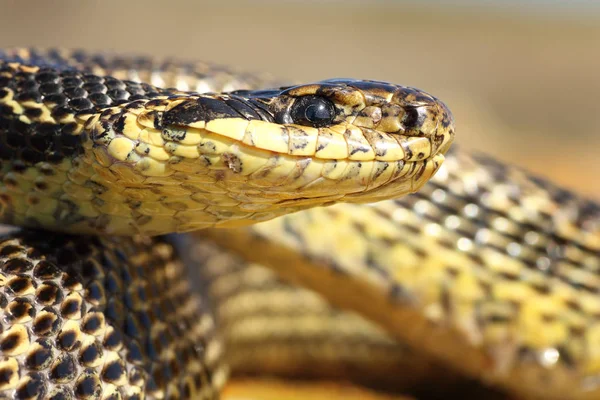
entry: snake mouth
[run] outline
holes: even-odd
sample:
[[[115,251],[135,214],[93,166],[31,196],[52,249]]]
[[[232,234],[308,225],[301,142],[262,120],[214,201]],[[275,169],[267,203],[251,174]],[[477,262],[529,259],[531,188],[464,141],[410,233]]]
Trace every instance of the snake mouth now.
[[[432,177],[444,161],[444,155],[440,152],[424,159],[410,160],[401,159],[379,160],[328,159],[311,156],[279,153],[249,145],[243,142],[208,132],[206,136],[205,153],[201,157],[216,173],[217,181],[215,185],[228,189],[230,196],[245,202],[243,209],[257,211],[269,208],[294,208],[301,209],[321,204],[326,205],[341,201],[365,203],[395,197],[399,197],[416,191]]]
[[[429,132],[424,129],[415,134],[410,132],[402,133],[398,132],[388,133],[362,125],[358,117],[352,117],[333,126],[316,128],[292,124],[280,124],[258,120],[248,120],[240,118],[232,118],[195,122],[184,128],[177,126],[166,126],[161,133],[162,138],[183,147],[197,147],[199,154],[218,154],[222,142],[228,146],[233,143],[268,152],[295,157],[310,157],[323,160],[382,161],[394,162],[399,161],[409,162],[426,160],[446,148],[441,143],[451,141],[451,133],[446,136],[440,134],[437,125]],[[154,120],[145,121],[146,115],[137,120],[142,125],[153,128]]]

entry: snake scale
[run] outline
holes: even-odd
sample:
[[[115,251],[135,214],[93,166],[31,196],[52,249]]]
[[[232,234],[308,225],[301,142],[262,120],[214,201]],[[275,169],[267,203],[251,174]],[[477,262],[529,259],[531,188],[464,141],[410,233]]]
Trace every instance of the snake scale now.
[[[0,241],[0,304],[3,308],[0,339],[0,397],[68,399],[217,398],[230,373],[344,378],[390,390],[409,390],[419,385],[449,387],[457,380],[476,380],[521,398],[600,399],[600,256],[600,206],[513,167],[450,148],[454,131],[452,116],[443,103],[420,90],[381,82],[339,79],[273,89],[268,79],[199,63],[156,62],[151,59],[88,54],[83,52],[15,50],[0,51],[0,213],[3,223],[22,227],[7,232]],[[187,235],[159,235],[197,230]]]

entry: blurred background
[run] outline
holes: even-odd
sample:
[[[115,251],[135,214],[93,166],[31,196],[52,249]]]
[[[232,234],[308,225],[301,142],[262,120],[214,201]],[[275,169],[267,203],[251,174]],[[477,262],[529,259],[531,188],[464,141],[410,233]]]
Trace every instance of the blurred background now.
[[[517,1],[467,1],[316,0],[204,1],[104,1],[35,3],[3,0],[0,18],[0,46],[74,47],[93,50],[108,50],[165,57],[208,60],[252,71],[267,71],[284,78],[305,81],[336,77],[348,77],[378,79],[419,87],[445,100],[454,112],[458,128],[458,144],[466,148],[481,150],[503,160],[516,163],[587,195],[599,199],[600,147],[600,2],[590,1],[531,0],[525,3]]]

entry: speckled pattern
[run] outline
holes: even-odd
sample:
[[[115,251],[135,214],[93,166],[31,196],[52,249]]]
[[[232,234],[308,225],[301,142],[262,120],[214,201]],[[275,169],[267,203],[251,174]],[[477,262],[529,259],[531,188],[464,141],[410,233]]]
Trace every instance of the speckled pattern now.
[[[600,206],[511,167],[496,162],[485,156],[474,157],[451,150],[438,174],[420,192],[402,199],[374,203],[367,206],[344,204],[310,210],[257,225],[245,231],[228,232],[214,231],[206,232],[227,248],[233,248],[250,260],[268,265],[286,278],[314,289],[338,306],[356,310],[385,328],[396,337],[469,375],[533,398],[558,399],[597,399],[600,395],[600,296]]]
[[[135,83],[103,74],[120,69],[124,61],[114,58],[101,59],[74,53],[39,53],[16,49],[0,56],[0,221],[12,224],[81,233],[136,234],[154,235],[195,230],[215,226],[238,226],[274,218],[279,215],[337,201],[366,202],[399,196],[418,190],[441,165],[454,136],[453,117],[444,104],[420,90],[381,82],[345,80],[335,80],[270,90],[199,94],[190,90],[184,78],[161,82],[181,84],[176,89],[164,89],[145,83]],[[152,68],[142,61],[129,60],[136,68]],[[79,64],[88,62],[93,73],[78,68]],[[152,82],[159,83],[154,70],[149,72]],[[210,79],[195,87],[209,89]]]
[[[407,379],[406,386],[410,386],[411,380],[418,381],[436,375],[435,366],[388,336],[381,330],[355,314],[347,313],[332,307],[314,292],[298,287],[291,286],[278,279],[274,272],[258,264],[250,264],[206,240],[197,239],[190,242],[188,261],[200,270],[208,289],[208,294],[216,306],[218,322],[224,333],[225,348],[230,366],[238,374],[276,374],[280,376],[319,378],[327,377],[336,378],[345,377],[363,383],[401,388],[403,378]],[[412,374],[403,376],[403,372],[410,366]]]
[[[177,399],[189,398],[214,399],[225,379],[226,369],[220,365],[221,345],[214,331],[214,323],[205,302],[191,291],[183,269],[171,245],[161,240],[120,238],[116,239],[42,234],[33,232],[19,232],[0,237],[0,305],[3,309],[0,339],[0,398],[31,399]]]
[[[352,201],[364,201],[369,196],[385,198],[417,189],[437,170],[453,137],[452,116],[442,103],[421,91],[385,83],[336,80],[266,91],[202,95],[184,90],[209,91],[243,88],[237,80],[255,86],[261,79],[232,74],[225,69],[197,64],[156,64],[149,60],[90,55],[77,52],[39,52],[19,49],[1,53],[0,84],[0,199],[4,222],[79,232],[158,234],[215,225],[215,221],[258,220],[276,216],[268,207],[286,212],[340,199],[342,193]],[[20,248],[14,253],[34,270],[37,264],[51,263],[61,273],[52,277],[7,277],[6,296],[12,301],[12,287],[23,286],[22,296],[49,285],[56,291],[55,310],[22,300],[6,303],[5,314],[19,319],[9,319],[3,336],[8,344],[0,345],[6,382],[0,389],[0,397],[29,398],[215,398],[229,371],[221,362],[221,343],[213,331],[213,320],[203,300],[191,292],[170,244],[162,240],[73,237],[26,231],[5,237]],[[376,359],[399,370],[403,352],[390,358],[384,349],[402,348],[374,328],[352,315],[347,337],[332,348],[325,342],[318,348],[341,353],[323,359],[331,372],[343,362],[358,368],[358,360]],[[334,113],[307,127],[307,110],[317,99]],[[341,343],[372,334],[360,356]],[[230,211],[240,205],[226,191],[236,187],[247,207],[241,216]],[[324,316],[318,321],[328,324],[333,340],[335,321]],[[189,193],[198,208],[190,209]],[[50,323],[53,331],[39,331]],[[48,340],[38,343],[41,333]],[[27,321],[38,316],[31,327]]]
[[[223,246],[278,271],[283,278],[315,289],[336,306],[352,309],[378,324],[380,329],[353,315],[339,313],[307,292],[284,285],[259,266],[243,267],[229,255],[210,258],[216,249],[206,244],[196,261],[204,265],[209,289],[229,344],[240,351],[227,357],[239,370],[272,363],[284,374],[297,374],[290,362],[268,357],[268,343],[262,340],[271,332],[275,342],[287,333],[286,317],[269,308],[273,319],[262,319],[261,294],[282,304],[295,298],[312,304],[310,324],[339,341],[335,346],[319,346],[321,352],[332,351],[313,372],[332,373],[331,366],[360,359],[343,345],[363,334],[368,360],[396,369],[404,347],[393,342],[382,330],[411,346],[463,374],[528,398],[593,400],[600,396],[599,313],[600,207],[552,185],[483,156],[472,157],[453,150],[437,175],[414,196],[365,205],[341,204],[285,216],[245,230],[205,231]],[[362,191],[353,199],[356,181],[370,189],[377,178],[427,176],[417,167],[436,151],[447,151],[446,136],[435,137],[439,129],[451,130],[451,115],[433,98],[410,89],[381,83],[332,80],[318,84],[255,92],[245,90],[220,96],[227,106],[208,96],[109,81],[128,93],[138,86],[152,96],[92,114],[89,102],[74,103],[82,110],[58,116],[53,125],[61,127],[37,142],[21,124],[36,124],[52,115],[50,107],[40,110],[38,98],[30,96],[27,85],[10,86],[2,94],[5,132],[22,131],[29,147],[42,144],[48,153],[63,160],[91,157],[101,164],[116,161],[110,173],[135,183],[124,197],[140,200],[140,184],[163,185],[153,174],[163,172],[135,157],[159,159],[165,155],[187,158],[201,147],[213,166],[220,165],[220,180],[234,182],[248,168],[246,155],[222,150],[233,147],[229,139],[282,159],[320,153],[319,181],[341,179],[335,188],[347,196],[333,195],[324,204],[342,200],[361,202]],[[73,171],[50,158],[33,162],[35,169],[19,164],[32,155],[20,154],[2,180],[5,190],[28,190],[27,203],[3,202],[34,210],[41,205],[32,194],[45,190],[38,176],[52,176],[53,167],[66,171],[70,182],[86,183],[85,190],[68,188],[73,197],[100,200],[110,174],[103,175],[93,162]],[[312,129],[284,130],[274,128],[273,122],[289,123],[290,119],[306,116],[295,109],[312,96],[336,99],[332,123],[352,120],[361,130],[335,128],[319,121]],[[283,191],[268,192],[274,183],[260,169],[251,169],[256,187],[236,187],[253,198],[251,202],[276,200],[281,207],[298,200],[301,208],[315,206],[314,200],[301,199],[317,181],[305,182]],[[217,371],[203,388],[210,397],[225,377],[226,369],[210,369],[210,363],[219,364],[221,349],[218,341],[202,336],[215,349],[201,354],[194,365],[204,371]],[[148,226],[145,234],[198,228],[207,224],[180,225],[192,216],[181,202],[169,203],[181,216],[174,225]],[[378,187],[370,201],[416,190],[423,182]],[[168,370],[156,374],[163,383],[145,386],[152,398],[177,390]],[[252,342],[252,326],[258,327],[256,345],[264,343],[264,363],[247,362],[247,344]],[[292,339],[277,350],[282,354],[304,348],[301,340],[315,336],[310,331],[289,333]],[[278,161],[268,171],[281,170],[276,187],[297,178],[298,170]],[[202,201],[231,201],[211,179]],[[104,72],[103,58],[69,54],[69,59],[81,58],[85,64]],[[48,73],[18,63],[11,83],[29,74]],[[5,330],[16,329],[9,342],[18,349],[26,330],[11,322]],[[134,164],[149,173],[142,183],[124,166],[134,158]],[[6,303],[7,315],[22,315],[35,307]],[[96,75],[81,76],[77,82],[94,92]],[[110,227],[106,223],[85,226],[114,233],[133,224]],[[110,239],[92,239],[94,245],[112,243],[116,252],[131,239],[118,243]],[[117,386],[101,373],[99,380],[108,394]],[[26,384],[35,370],[29,364],[19,370]],[[147,242],[140,255],[170,244]],[[196,310],[196,322],[212,318],[202,306]],[[80,144],[61,140],[66,135],[88,136]],[[37,375],[41,384],[53,388],[52,375]],[[124,209],[100,203],[117,214],[131,210],[131,201]],[[110,320],[105,311],[90,317],[92,326],[100,319]],[[47,347],[29,344],[20,350],[34,353]],[[141,70],[153,84],[160,86],[159,76]],[[233,216],[209,207],[209,214],[218,218]],[[187,123],[185,131],[163,127],[164,120],[170,126]],[[58,213],[69,226],[70,208]],[[119,390],[137,390],[137,382],[122,385]],[[3,141],[16,149],[13,136],[5,134]],[[44,248],[45,240],[37,239],[32,249]],[[274,137],[269,141],[256,132],[260,130]],[[400,120],[403,135],[385,135],[397,131]],[[142,369],[150,374],[154,367],[150,364]],[[75,390],[75,384],[65,384],[65,390]],[[247,293],[255,302],[241,301]],[[211,160],[211,152],[225,155]],[[60,243],[55,252],[71,245]],[[400,109],[381,103],[389,100]],[[26,361],[14,360],[9,368]],[[53,96],[50,86],[43,95]],[[24,59],[36,59],[29,51]],[[134,239],[137,245],[149,239]],[[432,166],[429,176],[440,166]],[[228,314],[243,313],[231,319]]]
[[[206,293],[215,306],[217,324],[223,334],[224,358],[234,375],[234,382],[253,380],[260,384],[262,378],[276,377],[294,381],[310,381],[315,385],[324,380],[347,382],[389,393],[401,393],[422,400],[460,398],[466,400],[506,400],[506,396],[465,377],[427,357],[423,353],[395,340],[378,326],[353,312],[334,307],[314,291],[285,282],[273,271],[262,265],[248,262],[213,242],[201,238],[188,236],[185,240],[184,260],[195,271],[200,271],[201,280],[206,286]],[[236,391],[243,392],[238,383]],[[324,393],[322,399],[330,398]],[[295,387],[291,383],[290,392]]]

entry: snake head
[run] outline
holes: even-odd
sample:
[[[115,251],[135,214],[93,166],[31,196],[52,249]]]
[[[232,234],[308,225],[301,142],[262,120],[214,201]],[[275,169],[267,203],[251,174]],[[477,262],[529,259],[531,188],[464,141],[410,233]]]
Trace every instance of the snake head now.
[[[262,111],[271,133],[248,142],[269,142],[263,149],[294,157],[292,161],[298,164],[309,160],[321,169],[317,172],[283,177],[273,189],[280,194],[292,186],[291,197],[282,199],[278,204],[298,204],[297,196],[304,202],[323,201],[329,195],[336,201],[369,202],[403,195],[417,190],[437,171],[454,137],[454,122],[452,114],[444,103],[419,89],[375,81],[344,79],[333,79],[310,84],[263,91],[240,91],[231,93]]]
[[[336,79],[304,85],[267,90],[201,94],[179,93],[133,102],[107,111],[86,120],[85,165],[100,163],[122,181],[117,184],[128,189],[120,191],[121,201],[128,202],[127,193],[135,196],[138,206],[135,211],[144,215],[158,209],[172,220],[151,216],[152,224],[141,229],[142,234],[192,230],[210,226],[235,226],[253,223],[310,207],[345,202],[365,203],[401,196],[419,189],[439,168],[454,136],[453,117],[444,104],[429,94],[416,89],[382,82]],[[116,186],[111,182],[95,182],[103,186]]]

